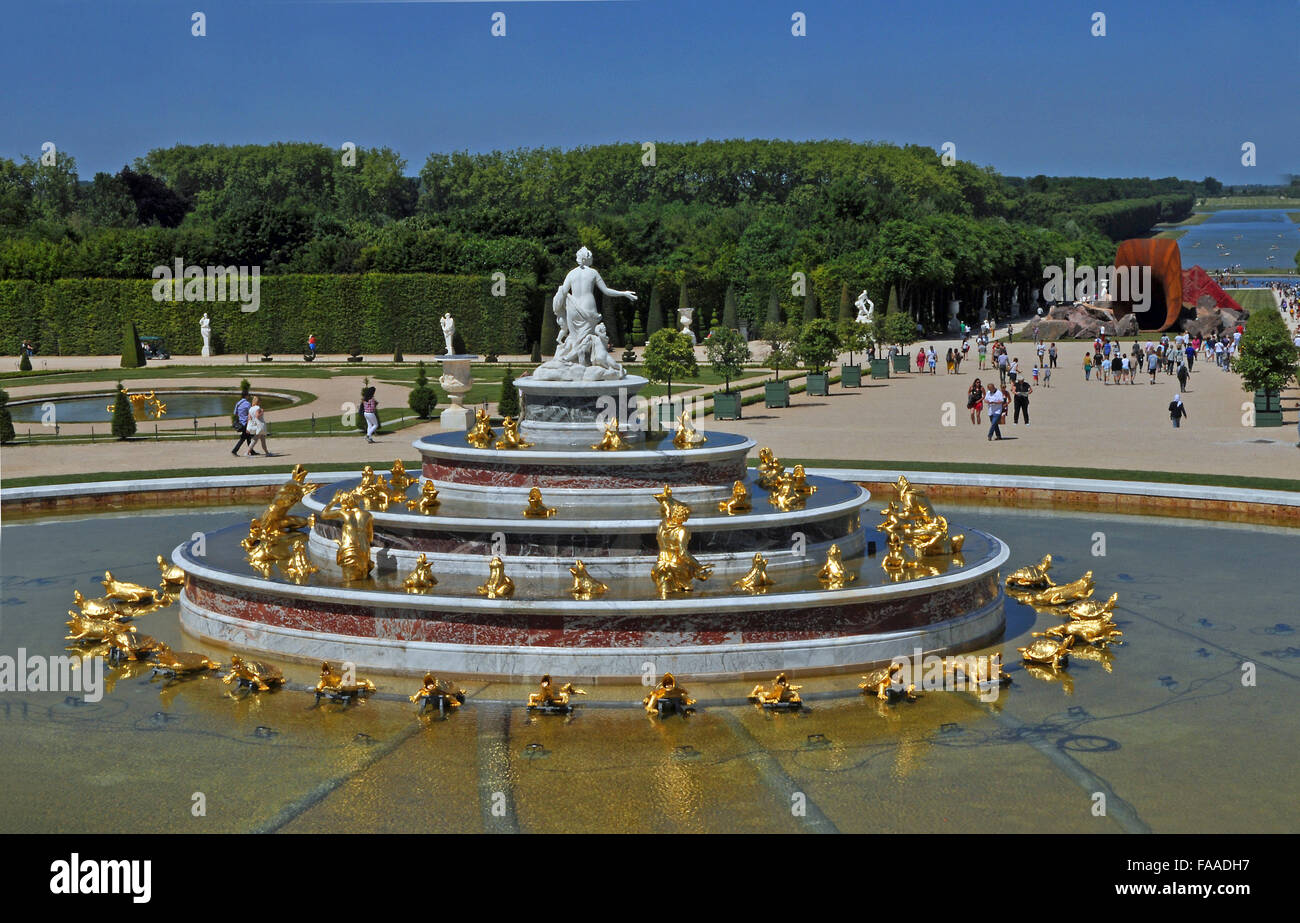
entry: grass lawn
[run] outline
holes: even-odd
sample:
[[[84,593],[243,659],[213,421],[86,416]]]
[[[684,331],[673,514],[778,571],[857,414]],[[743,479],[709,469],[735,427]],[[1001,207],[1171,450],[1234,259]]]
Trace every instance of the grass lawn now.
[[[1252,311],[1276,307],[1276,300],[1271,291],[1260,289],[1226,289],[1225,291],[1248,311]]]
[[[1248,209],[1288,208],[1296,205],[1296,199],[1291,197],[1264,195],[1262,196],[1230,196],[1208,197],[1200,200],[1194,207],[1199,211],[1218,211],[1223,210]]]

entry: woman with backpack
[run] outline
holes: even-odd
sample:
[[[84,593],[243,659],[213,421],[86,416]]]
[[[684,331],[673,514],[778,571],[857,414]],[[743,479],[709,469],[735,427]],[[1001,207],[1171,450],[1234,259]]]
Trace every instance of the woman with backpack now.
[[[362,394],[363,400],[361,407],[367,426],[365,437],[367,442],[372,444],[376,441],[372,437],[379,427],[379,423],[377,415],[377,401],[375,397],[376,388],[372,386],[364,389]]]

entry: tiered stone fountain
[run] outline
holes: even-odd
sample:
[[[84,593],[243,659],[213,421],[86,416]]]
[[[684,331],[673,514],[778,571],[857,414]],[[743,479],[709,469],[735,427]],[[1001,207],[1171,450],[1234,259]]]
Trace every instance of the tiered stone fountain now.
[[[783,670],[832,672],[885,662],[898,655],[963,650],[996,638],[1003,629],[1003,593],[996,575],[1009,550],[994,536],[966,527],[962,553],[927,556],[925,569],[903,572],[882,568],[888,537],[863,521],[871,497],[861,486],[827,477],[806,477],[813,493],[784,511],[769,502],[770,492],[746,463],[755,441],[736,434],[705,432],[703,444],[681,449],[670,434],[627,428],[622,451],[598,450],[617,408],[627,407],[646,380],[585,360],[609,356],[602,329],[583,321],[584,299],[567,293],[568,279],[555,299],[569,351],[516,383],[524,403],[518,432],[531,444],[525,448],[475,447],[465,432],[445,431],[416,440],[425,479],[438,488],[440,507],[430,516],[397,504],[373,512],[373,575],[349,584],[334,561],[340,526],[317,518],[306,541],[307,554],[320,571],[305,582],[251,572],[239,540],[248,529],[242,524],[204,536],[202,556],[192,541],[177,548],[172,557],[189,575],[181,599],[182,622],[193,635],[240,649],[307,661],[349,661],[366,670],[525,679],[544,673],[591,681],[639,681],[644,674],[668,672],[691,677],[760,676]],[[690,553],[713,572],[688,592],[662,593],[650,574],[661,551],[659,531],[664,488],[689,507]],[[510,598],[488,598],[479,592],[497,555],[517,588]],[[439,583],[425,593],[408,593],[402,583],[423,553]],[[591,599],[574,598],[572,569],[578,559],[608,591]],[[757,594],[732,586],[752,568],[756,552],[764,556],[772,585]],[[829,590],[817,573],[835,545],[852,580]],[[302,502],[318,514],[338,491],[356,488],[356,479],[314,489]],[[534,488],[554,514],[542,518],[525,517]],[[753,508],[726,513],[739,481]]]

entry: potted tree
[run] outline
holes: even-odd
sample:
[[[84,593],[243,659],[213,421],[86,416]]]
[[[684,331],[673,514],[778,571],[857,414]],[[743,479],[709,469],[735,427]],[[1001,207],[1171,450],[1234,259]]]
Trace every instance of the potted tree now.
[[[780,380],[780,370],[792,365],[791,346],[791,329],[785,324],[770,322],[763,327],[763,339],[769,344],[769,352],[765,365],[774,371],[773,380],[765,383],[765,406],[769,408],[778,407],[789,407],[790,399],[789,382]]]
[[[836,326],[827,318],[816,318],[804,324],[799,337],[797,349],[798,357],[809,370],[807,377],[807,391],[809,395],[824,396],[829,393],[829,374],[826,369],[839,353],[840,341]]]
[[[843,387],[861,387],[861,366],[855,362],[855,353],[861,351],[865,352],[871,338],[871,332],[867,325],[858,323],[852,318],[844,318],[839,321],[838,332],[842,347],[849,352],[849,364],[841,364],[841,383]]]
[[[882,340],[887,343],[896,345],[900,347],[893,357],[893,372],[905,372],[909,370],[910,354],[903,352],[902,347],[910,344],[916,340],[915,323],[909,314],[902,312],[898,312],[891,314],[887,314],[884,321]]]
[[[673,328],[662,328],[649,337],[644,352],[642,369],[648,379],[657,383],[666,383],[668,388],[667,403],[659,403],[658,422],[671,422],[680,414],[680,408],[672,402],[671,386],[672,380],[698,376],[698,366],[690,339]]]
[[[740,419],[742,415],[742,400],[740,392],[731,392],[730,380],[743,374],[744,365],[750,358],[750,349],[740,333],[730,327],[723,327],[716,330],[706,343],[706,353],[714,371],[725,379],[724,392],[715,392],[713,410],[715,419]]]
[[[1233,368],[1241,376],[1243,390],[1253,390],[1255,394],[1255,427],[1282,426],[1280,393],[1297,375],[1297,351],[1290,338],[1285,321],[1275,308],[1252,312],[1240,343],[1239,353],[1233,362]]]

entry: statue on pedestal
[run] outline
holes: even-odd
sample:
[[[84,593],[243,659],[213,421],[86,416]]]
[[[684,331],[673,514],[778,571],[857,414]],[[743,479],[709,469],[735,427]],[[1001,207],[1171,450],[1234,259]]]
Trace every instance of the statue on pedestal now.
[[[453,341],[455,332],[455,325],[454,320],[451,314],[447,311],[440,320],[441,327],[444,337],[446,349],[446,355],[454,355]]]
[[[578,266],[571,270],[556,291],[552,304],[558,327],[555,357],[537,367],[532,376],[540,380],[573,381],[615,380],[626,377],[625,370],[609,355],[610,343],[594,296],[597,289],[607,296],[636,300],[635,292],[613,290],[607,287],[599,272],[591,266],[592,253],[583,246],[576,255]]]
[[[857,309],[856,323],[863,324],[872,324],[874,315],[874,302],[869,298],[866,290],[863,290],[857,298],[854,305]]]
[[[208,314],[205,312],[201,319],[200,325],[203,344],[201,356],[206,357],[211,355],[210,345],[211,327],[210,319]]]

